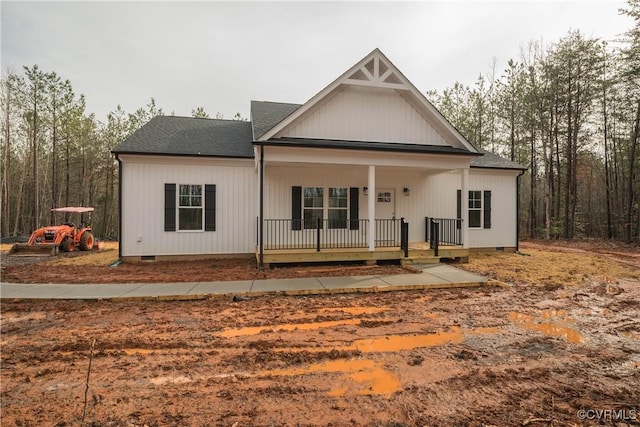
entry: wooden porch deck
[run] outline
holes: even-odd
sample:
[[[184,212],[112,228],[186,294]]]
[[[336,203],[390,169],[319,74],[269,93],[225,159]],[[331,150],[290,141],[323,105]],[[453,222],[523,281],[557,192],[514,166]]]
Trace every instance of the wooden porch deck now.
[[[401,260],[406,263],[437,263],[443,258],[462,260],[468,259],[469,251],[461,246],[440,246],[437,258],[427,242],[409,242],[409,257],[405,259],[404,252],[398,247],[383,247],[370,251],[366,248],[351,248],[323,249],[319,252],[315,249],[264,249],[263,265],[293,263],[322,262],[357,261],[374,263],[380,260]],[[259,263],[259,250],[256,250],[256,257]]]

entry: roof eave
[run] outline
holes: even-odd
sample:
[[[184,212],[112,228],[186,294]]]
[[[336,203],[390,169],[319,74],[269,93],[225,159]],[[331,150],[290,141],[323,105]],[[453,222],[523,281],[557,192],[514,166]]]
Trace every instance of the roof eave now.
[[[251,159],[255,158],[253,154],[244,156],[234,155],[222,155],[208,154],[186,153],[177,153],[155,152],[124,151],[116,151],[112,150],[111,153],[117,156],[120,155],[129,155],[152,156],[184,157],[205,158],[218,158],[241,159]]]
[[[527,168],[522,166],[518,167],[511,167],[503,166],[505,167],[495,166],[488,166],[474,165],[470,165],[470,168],[478,169],[482,169],[503,170],[507,170],[518,171],[518,170],[522,171],[526,171],[529,169]]]
[[[390,146],[381,146],[372,141],[369,146],[355,145],[349,145],[349,141],[344,141],[344,145],[338,145],[334,143],[320,143],[310,144],[309,142],[283,141],[274,140],[262,141],[259,140],[251,142],[255,145],[262,146],[295,147],[298,148],[313,148],[330,149],[347,150],[370,151],[392,152],[403,153],[433,154],[478,157],[484,155],[480,153],[469,151],[442,151],[425,149],[430,146],[424,146],[416,144],[413,147],[400,144],[396,147]],[[393,145],[395,143],[383,143]]]

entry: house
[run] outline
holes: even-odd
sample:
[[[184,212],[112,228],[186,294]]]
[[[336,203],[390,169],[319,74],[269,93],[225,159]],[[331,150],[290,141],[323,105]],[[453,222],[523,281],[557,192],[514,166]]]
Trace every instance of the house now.
[[[165,116],[155,117],[114,150],[120,167],[120,256],[127,261],[213,256],[256,256],[260,263],[342,260],[361,260],[371,262],[381,259],[467,257],[472,249],[514,250],[518,249],[517,184],[524,167],[472,146],[388,59],[380,50],[376,49],[302,105],[252,101],[250,122]]]

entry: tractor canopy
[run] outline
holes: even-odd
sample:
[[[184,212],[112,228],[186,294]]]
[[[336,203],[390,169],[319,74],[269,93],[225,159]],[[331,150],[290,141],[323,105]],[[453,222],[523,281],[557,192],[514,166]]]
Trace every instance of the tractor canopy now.
[[[95,211],[93,207],[61,207],[59,208],[55,208],[51,209],[51,211],[56,212],[77,213],[82,213]]]

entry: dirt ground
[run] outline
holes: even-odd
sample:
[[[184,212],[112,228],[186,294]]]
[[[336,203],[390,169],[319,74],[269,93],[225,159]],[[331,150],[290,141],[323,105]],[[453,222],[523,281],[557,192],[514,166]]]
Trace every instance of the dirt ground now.
[[[489,275],[494,285],[477,288],[339,295],[252,298],[239,301],[226,298],[186,302],[3,302],[1,308],[1,405],[3,426],[81,425],[104,426],[459,426],[500,426],[640,425],[640,252],[633,248],[596,243],[547,246],[540,242],[523,244],[523,254],[476,255],[464,268]],[[19,270],[6,270],[21,280]]]
[[[255,258],[245,259],[227,259],[169,262],[157,262],[125,263],[116,267],[110,267],[118,258],[117,243],[106,243],[105,250],[98,252],[81,252],[63,253],[55,257],[18,257],[8,256],[9,245],[3,248],[2,255],[1,279],[5,282],[22,283],[76,283],[189,282],[315,277],[319,276],[350,276],[380,274],[406,274],[412,272],[396,264],[387,264],[368,266],[360,264],[343,264],[338,266],[324,265],[300,265],[293,267],[280,268],[276,267],[258,271]]]

